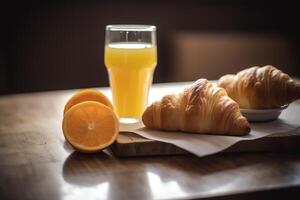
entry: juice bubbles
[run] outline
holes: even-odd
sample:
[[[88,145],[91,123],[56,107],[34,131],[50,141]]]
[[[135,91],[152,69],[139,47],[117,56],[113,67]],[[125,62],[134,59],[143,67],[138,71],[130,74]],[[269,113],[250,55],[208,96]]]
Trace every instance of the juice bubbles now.
[[[152,83],[153,74],[157,61],[157,53],[156,46],[148,43],[128,42],[120,42],[116,43],[110,43],[105,46],[105,64],[109,74],[110,84],[112,90],[114,107],[114,108],[119,118],[141,118],[142,115],[147,105],[148,95],[150,87]]]

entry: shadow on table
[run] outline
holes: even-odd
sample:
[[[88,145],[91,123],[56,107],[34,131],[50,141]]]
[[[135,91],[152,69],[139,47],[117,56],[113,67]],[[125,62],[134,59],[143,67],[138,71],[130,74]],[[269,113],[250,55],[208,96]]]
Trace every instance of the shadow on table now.
[[[91,154],[86,154],[74,151],[75,152],[71,153],[65,161],[63,165],[63,179],[69,183],[82,186],[92,186],[97,184],[101,182],[104,180],[105,170],[105,165],[102,164],[109,160],[110,160],[111,157],[106,152],[102,152]]]
[[[70,153],[74,151],[74,149],[69,142],[65,141],[64,140],[63,145],[64,149],[68,152]]]
[[[273,173],[275,180],[279,172],[285,173],[286,169],[290,172],[297,171],[293,166],[288,164],[297,160],[296,155],[278,154],[240,153],[228,153],[209,156],[201,158],[192,155],[174,156],[157,156],[139,157],[117,158],[105,151],[94,154],[84,154],[76,152],[71,153],[65,161],[63,165],[63,177],[65,181],[80,188],[94,188],[95,190],[102,185],[107,185],[107,197],[114,199],[119,199],[125,196],[136,199],[141,199],[147,196],[164,194],[170,197],[174,197],[187,194],[191,191],[199,193],[204,192],[213,192],[216,190],[225,190],[239,186],[240,177],[244,177],[246,184],[250,182],[254,184],[258,181],[257,177],[260,177],[259,181],[267,183]],[[283,157],[287,164],[282,164]],[[174,194],[170,196],[167,195]]]
[[[117,158],[104,151],[93,154],[84,154],[75,151],[68,156],[63,165],[63,176],[64,180],[72,184],[84,186],[91,186],[99,183],[103,181],[107,181],[108,177],[112,177],[120,175],[128,174],[128,175],[140,173],[141,174],[147,174],[147,172],[153,172],[166,179],[173,178],[172,172],[183,174],[185,176],[194,176],[199,177],[209,175],[216,173],[222,173],[226,174],[226,171],[242,168],[248,166],[254,165],[262,162],[267,163],[271,160],[265,159],[265,155],[242,153],[243,154],[230,153],[208,156],[203,158],[199,158],[193,155],[171,156],[158,156]],[[276,162],[276,160],[272,160],[272,162]]]

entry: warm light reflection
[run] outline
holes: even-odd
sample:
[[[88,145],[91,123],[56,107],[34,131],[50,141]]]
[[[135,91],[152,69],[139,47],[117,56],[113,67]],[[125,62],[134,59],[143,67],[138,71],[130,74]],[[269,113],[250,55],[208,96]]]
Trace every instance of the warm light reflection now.
[[[170,94],[175,94],[180,92],[190,84],[192,83],[190,82],[182,82],[184,83],[176,84],[169,83],[167,84],[157,84],[153,85],[150,91],[149,96],[148,102],[149,104],[160,99],[165,95]]]
[[[204,193],[208,193],[209,195],[220,194],[225,193],[229,191],[236,190],[238,185],[240,185],[239,181],[241,180],[238,178],[234,180],[231,180],[228,182],[220,186],[215,186],[209,190],[208,190]]]
[[[62,188],[63,192],[63,199],[66,200],[82,199],[86,200],[93,199],[108,199],[109,184],[108,182],[104,182],[104,183],[99,184],[92,187],[87,187],[77,186],[66,183],[64,183]]]
[[[180,198],[184,197],[187,195],[180,187],[176,181],[171,181],[165,182],[161,181],[160,177],[154,173],[152,172],[147,172],[147,175],[149,183],[150,188],[152,193],[152,197],[155,198],[163,199],[166,198],[175,198],[173,197]]]

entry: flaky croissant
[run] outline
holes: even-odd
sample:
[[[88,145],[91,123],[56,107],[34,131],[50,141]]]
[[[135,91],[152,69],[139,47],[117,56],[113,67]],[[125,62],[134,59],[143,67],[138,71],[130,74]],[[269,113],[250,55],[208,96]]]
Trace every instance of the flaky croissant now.
[[[164,96],[161,100],[155,102],[147,108],[143,114],[142,119],[146,127],[164,130],[175,131],[179,130],[189,132],[228,135],[245,135],[249,133],[250,129],[248,121],[241,115],[238,104],[227,96],[227,92],[223,89],[214,85],[205,79],[199,79],[189,87],[185,89],[182,93]]]
[[[262,67],[252,67],[239,72],[235,75],[226,75],[220,78],[218,82],[218,86],[224,88],[227,92],[229,96],[239,104],[241,108],[264,109],[280,107],[284,105],[288,104],[300,98],[300,85],[293,80],[286,74],[281,71],[270,65]]]

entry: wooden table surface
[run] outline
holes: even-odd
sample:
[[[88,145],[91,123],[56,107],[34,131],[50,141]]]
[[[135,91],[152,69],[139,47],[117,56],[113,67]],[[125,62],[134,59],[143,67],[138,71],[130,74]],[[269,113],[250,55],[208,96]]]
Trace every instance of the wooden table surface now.
[[[300,157],[298,152],[282,153],[228,153],[199,158],[192,155],[176,156],[160,156],[129,158],[117,158],[107,151],[91,155],[77,153],[65,142],[61,128],[63,106],[69,97],[73,94],[75,90],[0,96],[0,199],[88,199],[164,199],[185,198],[190,199],[194,198],[217,199],[242,199],[263,198],[282,195],[291,195],[299,192],[300,180]],[[180,88],[187,84],[161,84],[154,86],[153,93],[162,92],[169,88],[171,92]],[[108,93],[107,87],[102,90]]]

